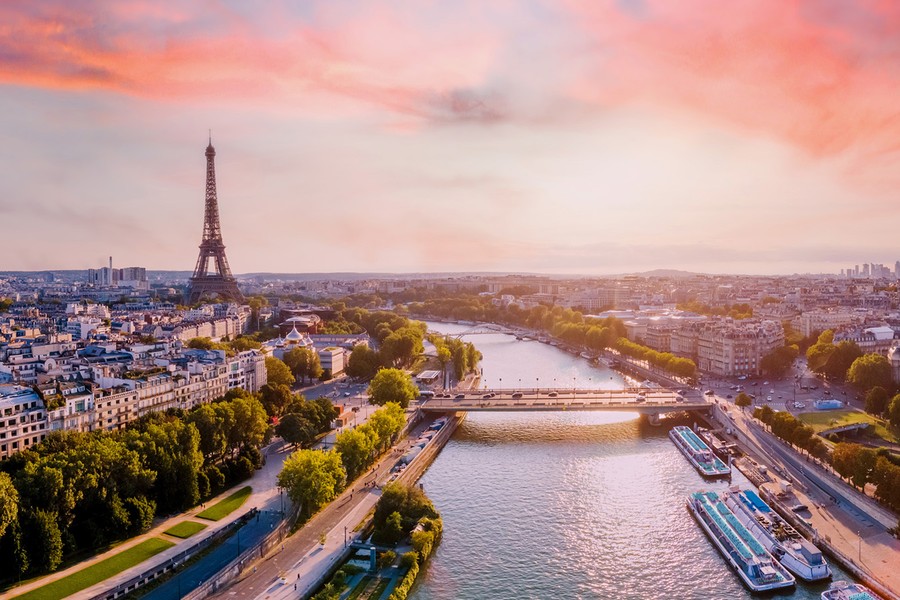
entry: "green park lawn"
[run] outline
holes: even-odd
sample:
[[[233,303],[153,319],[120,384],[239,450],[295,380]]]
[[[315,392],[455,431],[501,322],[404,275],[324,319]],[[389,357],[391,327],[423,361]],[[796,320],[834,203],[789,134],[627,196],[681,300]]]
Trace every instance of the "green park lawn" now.
[[[868,431],[877,437],[892,443],[898,443],[897,438],[884,424],[874,417],[866,413],[855,411],[818,411],[797,414],[797,417],[804,423],[811,426],[816,433],[837,427],[865,422],[871,425]]]
[[[144,561],[174,545],[172,542],[158,538],[150,538],[139,544],[65,577],[21,595],[15,596],[15,600],[56,600],[67,597],[116,575],[121,572]]]
[[[208,525],[192,521],[184,521],[175,525],[164,532],[165,533],[172,536],[184,539],[188,538],[206,528]]]
[[[248,499],[251,494],[252,490],[251,486],[246,486],[195,516],[209,520],[218,521],[238,508]]]

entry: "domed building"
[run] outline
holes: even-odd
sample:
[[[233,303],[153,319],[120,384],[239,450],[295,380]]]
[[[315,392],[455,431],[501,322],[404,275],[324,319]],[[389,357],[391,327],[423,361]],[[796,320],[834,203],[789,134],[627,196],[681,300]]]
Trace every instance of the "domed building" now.
[[[282,338],[275,339],[272,354],[275,358],[283,359],[284,354],[295,348],[307,348],[314,349],[313,343],[308,334],[299,332],[295,326],[291,331]]]

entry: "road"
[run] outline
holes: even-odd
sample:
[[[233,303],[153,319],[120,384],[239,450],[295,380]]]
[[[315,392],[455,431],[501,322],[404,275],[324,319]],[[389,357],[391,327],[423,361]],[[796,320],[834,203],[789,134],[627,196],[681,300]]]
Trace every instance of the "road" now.
[[[379,487],[391,477],[391,469],[411,440],[416,439],[431,422],[427,420],[414,429],[405,440],[398,445],[398,449],[385,455],[376,463],[374,470],[350,485],[348,489],[315,515],[300,529],[284,542],[283,549],[261,562],[251,571],[245,572],[240,580],[216,595],[231,598],[297,598],[304,587],[308,589],[316,577],[336,557],[335,550],[343,547],[343,534],[337,535],[346,525],[349,537],[357,523],[363,519],[380,495],[380,488],[369,489],[365,486],[374,480],[378,482]],[[326,532],[326,543],[324,547],[320,544],[320,535]],[[310,573],[309,577],[304,577],[301,573]],[[295,593],[294,584],[299,587]]]

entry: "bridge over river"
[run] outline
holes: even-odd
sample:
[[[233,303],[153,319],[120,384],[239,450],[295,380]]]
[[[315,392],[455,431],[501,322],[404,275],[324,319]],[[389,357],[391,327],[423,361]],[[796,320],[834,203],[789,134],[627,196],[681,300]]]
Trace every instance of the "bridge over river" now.
[[[419,409],[428,412],[467,411],[471,412],[556,411],[629,411],[646,415],[651,423],[658,424],[660,415],[669,412],[707,410],[713,405],[702,398],[686,398],[673,391],[663,389],[625,390],[568,389],[532,389],[519,391],[506,389],[487,389],[451,394],[447,397],[437,397],[424,400],[419,405]]]

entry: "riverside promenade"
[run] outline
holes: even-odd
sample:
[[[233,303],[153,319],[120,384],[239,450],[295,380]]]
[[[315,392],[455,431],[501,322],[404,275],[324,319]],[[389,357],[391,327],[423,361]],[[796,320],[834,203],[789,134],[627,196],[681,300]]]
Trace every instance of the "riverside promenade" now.
[[[897,525],[896,516],[873,500],[849,486],[837,477],[788,447],[768,433],[749,416],[733,406],[717,404],[712,417],[719,422],[733,427],[733,438],[750,457],[769,467],[769,473],[778,474],[778,479],[790,478],[797,501],[811,508],[805,518],[811,526],[800,526],[802,530],[810,529],[818,544],[847,569],[885,598],[900,599],[900,541],[887,532],[887,528]],[[770,488],[778,482],[771,481],[763,484],[763,488]]]
[[[277,550],[251,568],[245,570],[237,582],[220,590],[216,595],[222,597],[272,600],[308,597],[327,579],[348,551],[350,543],[358,540],[360,525],[366,520],[380,497],[381,487],[393,478],[391,469],[406,450],[431,424],[430,419],[416,425],[404,439],[380,459],[368,473],[349,485],[348,489],[315,515]],[[458,420],[451,419],[420,455],[396,477],[403,483],[412,483],[418,478],[452,433]],[[325,545],[320,543],[321,534],[325,534]]]

